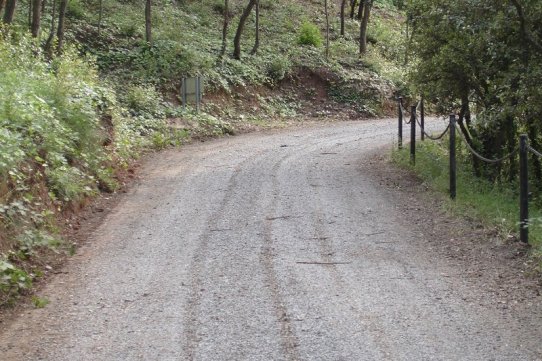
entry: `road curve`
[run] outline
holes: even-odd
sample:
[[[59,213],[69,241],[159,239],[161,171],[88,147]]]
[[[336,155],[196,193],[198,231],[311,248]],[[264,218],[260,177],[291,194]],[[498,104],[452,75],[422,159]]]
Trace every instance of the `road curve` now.
[[[46,307],[25,313],[0,333],[0,360],[442,360],[542,360],[542,321],[537,317],[533,324],[519,321],[527,317],[465,301],[478,291],[462,278],[461,271],[418,246],[421,237],[374,181],[364,175],[360,164],[369,152],[393,141],[395,120],[336,123],[227,138],[192,145],[158,154],[143,165],[141,181],[131,189],[58,277],[54,278],[41,294],[52,302]]]

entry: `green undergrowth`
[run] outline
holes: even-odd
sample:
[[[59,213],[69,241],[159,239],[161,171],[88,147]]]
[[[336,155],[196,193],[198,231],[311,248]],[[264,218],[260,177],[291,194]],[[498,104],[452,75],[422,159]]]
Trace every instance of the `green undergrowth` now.
[[[348,18],[346,22],[346,36],[339,36],[340,25],[338,16],[330,16],[330,53],[326,59],[324,46],[325,22],[322,3],[286,0],[261,1],[260,46],[256,54],[251,53],[255,39],[255,17],[251,15],[246,24],[241,43],[241,61],[232,58],[234,36],[239,17],[246,3],[240,2],[230,3],[230,22],[225,56],[219,56],[222,45],[222,27],[224,6],[222,1],[182,1],[174,3],[164,0],[153,3],[153,45],[144,41],[145,25],[142,19],[145,4],[129,1],[103,0],[104,16],[101,33],[97,30],[98,12],[95,3],[80,2],[85,7],[84,16],[70,19],[69,36],[74,40],[82,40],[81,51],[93,55],[102,75],[119,84],[151,84],[161,91],[178,94],[181,77],[201,75],[205,78],[205,92],[221,91],[234,92],[236,87],[263,85],[273,87],[302,67],[314,70],[327,69],[336,75],[333,86],[336,91],[343,89],[351,95],[335,98],[348,104],[359,101],[369,114],[382,114],[382,97],[391,97],[395,88],[404,88],[404,52],[403,15],[388,1],[377,1],[369,30],[370,43],[368,53],[360,58],[358,45],[359,21]],[[331,3],[330,14],[337,14],[338,4]]]
[[[132,160],[148,149],[158,149],[183,143],[197,130],[176,129],[169,126],[168,117],[181,116],[190,120],[210,135],[218,135],[230,132],[227,125],[214,118],[189,112],[162,101],[162,97],[152,85],[130,85],[118,96],[113,87],[99,78],[93,59],[80,57],[74,48],[68,47],[62,55],[51,59],[43,55],[31,38],[12,33],[0,32],[0,147],[0,306],[11,303],[16,295],[29,289],[36,278],[43,274],[39,260],[46,253],[70,253],[72,246],[63,240],[61,221],[66,214],[81,207],[91,198],[101,192],[113,192],[118,188],[117,172],[129,166]]]
[[[403,167],[414,171],[430,187],[442,194],[447,209],[453,217],[466,217],[479,220],[487,226],[497,228],[504,239],[510,236],[518,238],[519,230],[519,186],[499,183],[494,183],[478,178],[473,174],[472,165],[467,161],[468,151],[459,144],[457,162],[457,194],[455,200],[449,199],[449,167],[448,144],[444,141],[437,142],[427,141],[417,143],[416,154],[416,163],[414,167],[410,162],[410,152],[408,148],[393,151],[392,156],[393,161]],[[530,211],[529,242],[533,246],[534,256],[540,258],[542,254],[542,210],[535,201],[530,203]]]

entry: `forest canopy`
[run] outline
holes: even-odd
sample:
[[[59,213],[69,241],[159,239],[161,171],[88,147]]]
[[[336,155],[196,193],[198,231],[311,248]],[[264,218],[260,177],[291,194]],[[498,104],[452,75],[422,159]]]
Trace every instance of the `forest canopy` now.
[[[538,149],[541,142],[542,110],[542,90],[540,86],[542,79],[542,2],[535,0],[411,0],[408,5],[407,16],[410,33],[409,38],[415,56],[410,78],[417,90],[444,113],[459,111],[459,122],[464,136],[478,150],[484,154],[497,158],[514,150],[517,146],[519,133],[527,133],[532,146]],[[474,161],[475,169],[478,174],[484,173],[491,178],[504,177],[512,181],[517,175],[517,163],[512,161],[506,166],[485,171]],[[540,180],[541,174],[539,159],[533,158],[535,178]]]

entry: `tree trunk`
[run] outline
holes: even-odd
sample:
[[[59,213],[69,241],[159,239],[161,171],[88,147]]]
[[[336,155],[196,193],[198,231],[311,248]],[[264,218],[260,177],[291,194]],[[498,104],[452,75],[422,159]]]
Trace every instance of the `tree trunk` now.
[[[227,36],[229,21],[229,4],[228,0],[224,0],[224,16],[222,34],[222,46],[220,54],[220,57],[223,57],[225,55],[227,43]]]
[[[259,0],[256,0],[255,9],[255,43],[253,48],[251,54],[256,54],[258,50],[260,43],[260,30],[259,28],[260,2]]]
[[[44,50],[46,54],[48,54],[50,58],[52,55],[52,47],[55,31],[56,6],[56,0],[53,0],[52,4],[51,19],[51,26],[50,30],[49,35],[44,46]]]
[[[243,32],[244,26],[249,15],[257,1],[258,0],[250,0],[249,3],[241,15],[239,22],[234,40],[234,48],[233,57],[239,61],[241,57],[241,48],[240,44],[242,32]]]
[[[354,18],[356,5],[357,4],[357,0],[351,0],[350,3],[350,17],[353,21]]]
[[[5,6],[6,1],[4,0],[0,0],[0,12],[1,14]]]
[[[57,36],[58,43],[57,46],[57,52],[59,55],[62,51],[64,42],[64,35],[65,17],[67,5],[68,0],[60,0],[59,13],[58,21]]]
[[[467,143],[475,149],[477,149],[471,136],[472,129],[471,126],[471,118],[468,94],[468,91],[466,91],[461,100],[461,108],[458,119],[457,123],[464,138]],[[479,177],[482,175],[481,170],[482,172],[480,161],[474,154],[472,155],[473,169],[475,176]]]
[[[345,15],[346,1],[348,0],[342,0],[341,4],[340,15],[340,22],[341,20],[340,29],[340,35],[343,36],[345,35]]]
[[[27,21],[29,29],[31,30],[32,28],[33,10],[33,0],[29,0],[28,3]]]
[[[329,18],[328,5],[328,1],[326,0],[324,0],[325,9],[326,29],[326,43],[325,54],[327,60],[329,56]]]
[[[366,53],[367,49],[367,29],[369,21],[370,14],[372,6],[372,0],[364,0],[363,3],[363,15],[360,26],[360,55]]]
[[[366,0],[359,0],[359,5],[358,9],[357,18],[359,20],[361,20],[363,16],[364,6],[364,4]]]
[[[99,10],[98,27],[98,36],[100,36],[101,32],[102,23],[103,17],[103,0],[100,0],[99,3]]]
[[[11,24],[13,20],[15,12],[17,0],[6,0],[6,6],[4,16],[3,18],[3,22],[7,24]]]
[[[145,7],[145,20],[146,38],[146,42],[152,45],[152,31],[151,12],[151,7],[152,3],[150,2],[153,0],[146,0]]]
[[[41,16],[42,7],[41,6],[41,0],[32,0],[32,20],[31,29],[32,37],[36,38],[39,37],[40,28]]]
[[[538,41],[530,30],[527,26],[527,21],[524,10],[518,0],[510,0],[513,5],[516,9],[517,14],[520,22],[520,29],[522,34],[526,41],[532,45],[538,52],[542,52],[542,44]]]

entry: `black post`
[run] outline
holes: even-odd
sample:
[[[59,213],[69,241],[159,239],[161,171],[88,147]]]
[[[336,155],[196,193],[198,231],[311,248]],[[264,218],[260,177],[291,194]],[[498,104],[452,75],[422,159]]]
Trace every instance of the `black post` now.
[[[413,165],[415,164],[416,139],[416,106],[411,106],[411,116],[410,120],[411,130],[410,151],[410,160]]]
[[[456,143],[455,135],[456,127],[455,129],[456,119],[456,115],[450,115],[450,125],[449,154],[450,158],[449,163],[450,168],[449,172],[450,180],[450,197],[453,201],[456,197],[456,147],[455,143]]]
[[[398,97],[398,148],[401,149],[402,149],[402,128],[403,122],[402,103],[402,97]]]
[[[181,81],[181,97],[183,108],[184,109],[186,108],[187,98],[187,89],[186,78],[183,77]]]
[[[198,77],[197,75],[195,84],[196,98],[196,112],[200,113],[199,112],[200,108],[200,95],[201,87],[200,89],[201,83],[201,79],[199,75]]]
[[[424,100],[422,96],[420,104],[420,117],[421,135],[421,139],[423,142],[425,137],[424,130],[424,115],[425,117],[424,110]]]
[[[525,243],[528,243],[528,227],[529,223],[528,204],[528,151],[527,142],[528,140],[527,135],[524,134],[520,136],[520,240]]]

